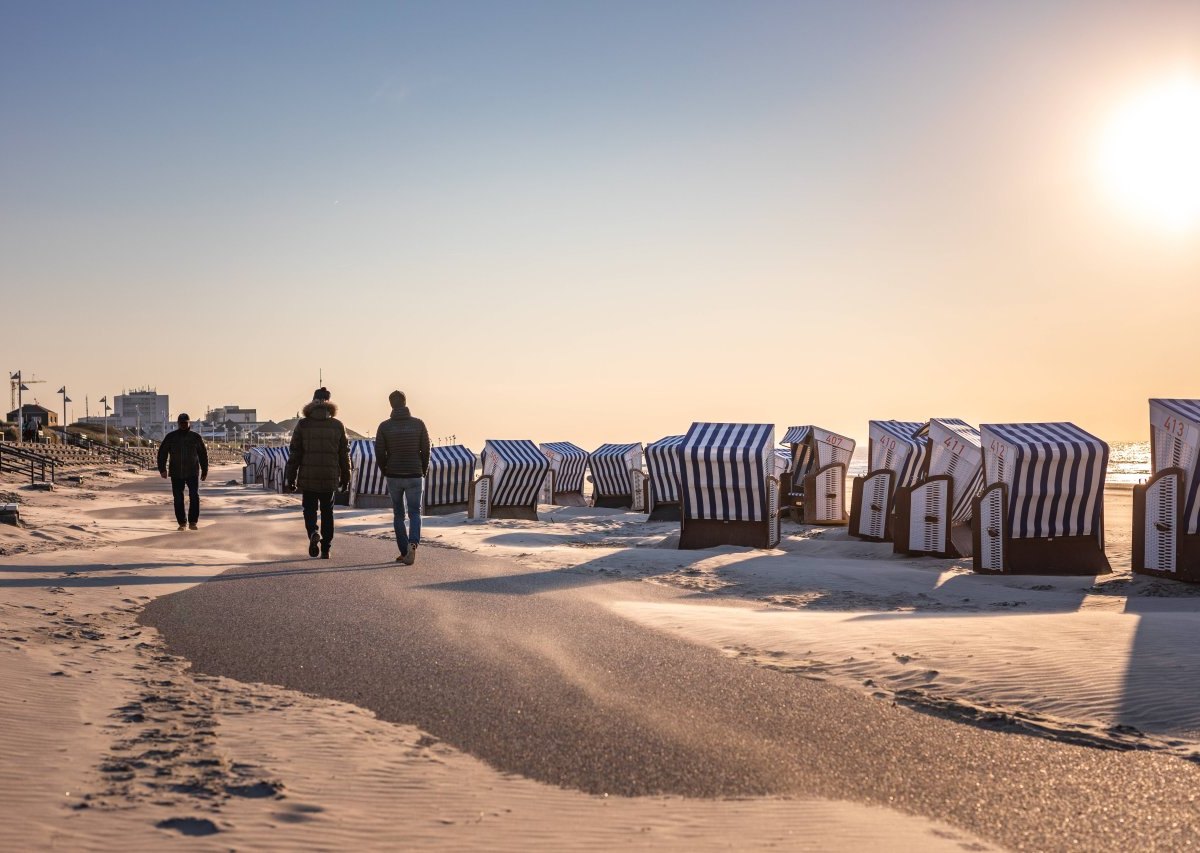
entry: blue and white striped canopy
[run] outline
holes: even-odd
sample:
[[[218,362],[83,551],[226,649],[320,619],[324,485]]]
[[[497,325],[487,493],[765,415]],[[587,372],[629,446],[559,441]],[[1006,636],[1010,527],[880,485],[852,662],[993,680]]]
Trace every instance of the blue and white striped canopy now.
[[[590,455],[588,462],[592,472],[594,492],[599,495],[608,496],[623,496],[632,494],[631,470],[641,467],[642,446],[639,442],[628,444],[604,444]]]
[[[352,470],[352,490],[358,495],[383,495],[388,494],[385,475],[379,469],[375,461],[375,441],[368,439],[355,439],[348,444]]]
[[[786,445],[795,445],[807,442],[812,433],[812,425],[804,425],[802,426],[792,426],[787,429],[780,443]]]
[[[929,476],[948,475],[953,482],[954,506],[949,509],[951,522],[963,522],[971,517],[973,500],[982,488],[983,482],[982,449],[980,432],[960,419],[946,418],[932,418],[928,424],[927,431],[929,442]]]
[[[680,498],[680,448],[686,436],[679,435],[666,437],[646,445],[645,452],[646,464],[650,482],[652,501],[653,505],[678,502]]]
[[[494,478],[491,502],[498,506],[530,506],[535,504],[546,474],[550,467],[550,462],[531,440],[487,440],[482,453],[483,473]]]
[[[926,427],[924,422],[904,422],[892,420],[871,420],[869,424],[870,448],[870,471],[888,469],[896,473],[896,487],[907,487],[915,484],[923,466],[927,443],[919,434]]]
[[[781,474],[791,470],[793,461],[790,449],[784,448],[774,448],[774,454],[776,461],[776,471]]]
[[[277,491],[282,491],[285,479],[287,462],[290,456],[290,448],[286,446],[260,446],[252,449],[252,451],[259,451],[261,460],[260,465],[263,475],[263,483],[265,488]]]
[[[582,492],[586,467],[588,460],[588,454],[586,450],[570,442],[550,442],[540,445],[542,452],[550,462],[551,469],[555,472],[554,491],[559,492]]]
[[[423,499],[425,506],[439,506],[466,503],[469,497],[470,486],[474,476],[476,459],[474,453],[464,445],[444,445],[431,447],[429,467],[424,485]]]
[[[856,444],[855,440],[813,425],[790,427],[780,444],[791,445],[791,462],[792,480],[794,488],[799,489],[805,476],[830,464],[839,463],[848,466]]]
[[[1103,491],[1109,451],[1106,443],[1071,423],[984,424],[980,427],[986,486],[1002,481],[1009,486],[1008,514],[1013,537],[1020,538],[1097,535],[1102,531]]]
[[[1154,438],[1152,468],[1153,474],[1170,467],[1181,467],[1185,473],[1183,509],[1184,513],[1184,528],[1187,534],[1200,533],[1200,400],[1174,399],[1150,399],[1151,426]]]
[[[737,424],[696,422],[691,426],[681,446],[681,486],[683,515],[685,519],[704,519],[738,521],[762,521],[768,518],[767,476],[774,470],[774,424]]]

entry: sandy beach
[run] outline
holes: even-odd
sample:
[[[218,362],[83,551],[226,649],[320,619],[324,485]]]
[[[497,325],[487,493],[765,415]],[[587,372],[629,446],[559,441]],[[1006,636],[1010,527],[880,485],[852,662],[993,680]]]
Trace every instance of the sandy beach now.
[[[0,489],[20,498],[23,527],[0,526],[0,583],[6,591],[0,611],[0,757],[0,799],[11,817],[0,825],[0,847],[7,849],[157,849],[178,841],[190,849],[669,849],[1004,849],[959,827],[877,805],[797,798],[704,799],[600,796],[551,786],[503,773],[412,726],[384,722],[362,708],[272,686],[195,673],[137,618],[145,604],[244,565],[297,558],[304,540],[295,499],[238,484],[240,468],[226,465],[210,473],[199,532],[175,532],[166,485],[155,476],[125,472],[83,476],[83,483],[34,492],[10,476]],[[543,507],[540,521],[467,522],[461,515],[426,519],[425,544],[518,562],[530,572],[555,571],[668,586],[685,593],[664,604],[630,599],[611,605],[619,616],[755,666],[828,682],[860,696],[975,725],[1080,744],[1167,753],[1194,762],[1200,755],[1200,716],[1193,699],[1200,654],[1189,641],[1200,619],[1200,589],[1128,574],[1130,492],[1110,489],[1105,499],[1111,574],[1095,578],[975,576],[966,561],[900,558],[885,546],[852,540],[843,529],[785,525],[781,546],[769,552],[734,547],[683,553],[674,547],[678,526],[615,510]],[[390,512],[339,509],[339,535],[390,539]],[[1184,828],[1180,847],[1197,842]]]

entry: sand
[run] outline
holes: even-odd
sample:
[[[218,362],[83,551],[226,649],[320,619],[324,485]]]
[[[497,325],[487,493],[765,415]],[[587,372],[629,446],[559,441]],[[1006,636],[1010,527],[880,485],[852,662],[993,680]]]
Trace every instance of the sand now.
[[[297,556],[300,529],[296,499],[234,484],[241,470],[215,467],[205,487],[201,531],[176,533],[165,485],[155,477],[119,472],[42,494],[0,478],[0,490],[20,495],[26,528],[0,528],[0,583],[6,588],[0,613],[0,770],[0,849],[155,850],[182,838],[190,849],[612,849],[753,849],[782,844],[791,849],[997,849],[956,829],[887,809],[842,802],[788,799],[720,800],[596,797],[507,776],[412,727],[383,723],[362,709],[265,685],[195,675],[135,618],[144,603],[246,562]],[[425,542],[512,558],[536,569],[563,569],[676,587],[692,593],[669,605],[619,600],[610,605],[621,615],[744,660],[968,719],[990,713],[1039,734],[1196,754],[1200,718],[1190,699],[1200,663],[1194,644],[1200,599],[1189,586],[1128,575],[1129,492],[1109,494],[1110,552],[1119,571],[1097,578],[976,576],[960,561],[894,558],[890,546],[852,541],[842,529],[786,526],[781,548],[768,552],[735,548],[683,553],[672,547],[677,524],[646,524],[642,515],[584,508],[545,508],[541,522],[468,522],[460,515],[426,520]],[[391,538],[390,512],[340,510],[339,533]]]

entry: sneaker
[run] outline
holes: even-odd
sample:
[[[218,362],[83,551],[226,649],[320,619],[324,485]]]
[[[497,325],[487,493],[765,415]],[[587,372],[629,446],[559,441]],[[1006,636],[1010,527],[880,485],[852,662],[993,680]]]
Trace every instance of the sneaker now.
[[[198,525],[195,523],[189,523],[187,527],[191,530],[198,530]]]
[[[414,564],[416,559],[416,551],[418,547],[416,543],[410,543],[408,551],[402,558],[402,562],[406,565],[410,566]]]
[[[320,537],[318,532],[315,531],[310,534],[309,541],[308,553],[310,557],[317,557],[320,549]]]
[[[186,524],[180,523],[177,528],[179,531],[183,531],[187,528]]]
[[[394,560],[399,563],[403,563],[406,561],[407,555],[405,554],[399,554]]]

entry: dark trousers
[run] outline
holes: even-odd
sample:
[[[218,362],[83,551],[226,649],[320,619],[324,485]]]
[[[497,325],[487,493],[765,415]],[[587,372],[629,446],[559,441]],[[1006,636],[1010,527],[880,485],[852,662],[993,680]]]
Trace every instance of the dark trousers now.
[[[303,491],[302,496],[303,514],[306,530],[311,538],[311,534],[318,531],[317,520],[318,505],[320,512],[320,530],[322,546],[328,547],[332,540],[334,531],[333,492],[319,492]]]
[[[196,524],[199,518],[200,506],[198,491],[199,477],[197,473],[186,477],[171,477],[175,513],[178,524],[182,525],[186,523]],[[189,496],[187,513],[185,518],[184,503],[184,490],[186,486]]]

